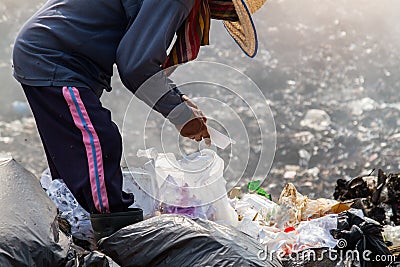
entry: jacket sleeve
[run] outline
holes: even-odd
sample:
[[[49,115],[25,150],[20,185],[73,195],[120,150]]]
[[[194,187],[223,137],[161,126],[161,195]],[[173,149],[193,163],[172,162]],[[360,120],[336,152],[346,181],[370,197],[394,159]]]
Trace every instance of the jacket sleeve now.
[[[167,50],[177,30],[185,20],[191,9],[195,0],[143,0],[139,11],[136,17],[131,19],[132,21],[117,49],[116,62],[122,83],[140,99],[167,118],[174,124],[182,124],[189,120],[192,113],[191,109],[182,101],[181,97],[173,87],[171,82],[164,74],[161,70],[162,63],[166,60],[167,54]]]

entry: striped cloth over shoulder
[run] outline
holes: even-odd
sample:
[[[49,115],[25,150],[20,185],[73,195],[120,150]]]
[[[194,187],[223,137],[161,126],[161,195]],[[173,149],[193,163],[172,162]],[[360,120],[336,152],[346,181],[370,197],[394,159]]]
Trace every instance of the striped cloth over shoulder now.
[[[185,22],[177,31],[177,39],[166,60],[161,67],[165,68],[190,61],[197,57],[201,46],[208,45],[209,43],[210,19],[215,19],[229,21],[238,21],[238,17],[234,5],[231,0],[196,0],[194,5]]]

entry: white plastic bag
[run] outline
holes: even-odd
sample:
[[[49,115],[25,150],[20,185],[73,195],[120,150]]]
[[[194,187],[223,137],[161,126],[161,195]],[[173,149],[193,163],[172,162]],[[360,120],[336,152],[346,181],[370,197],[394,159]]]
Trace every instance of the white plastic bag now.
[[[46,169],[42,174],[40,182],[42,186],[46,191],[47,194],[57,207],[59,210],[59,216],[64,219],[67,220],[71,227],[71,232],[72,236],[78,239],[87,241],[90,243],[94,243],[94,238],[93,231],[90,220],[90,214],[85,210],[81,207],[66,185],[62,179],[56,179],[52,180],[50,170]]]
[[[330,234],[330,229],[337,229],[337,222],[338,214],[330,214],[323,217],[306,221],[302,221],[299,225],[297,229],[298,235],[299,233],[297,242],[300,247],[304,245],[312,247],[328,247],[333,248],[337,244],[337,240]]]
[[[179,213],[188,215],[194,217],[205,217],[210,220],[222,222],[236,226],[238,222],[237,214],[230,204],[227,196],[226,185],[226,181],[223,176],[224,162],[214,151],[206,149],[188,156],[178,161],[172,153],[157,153],[155,149],[138,150],[138,156],[150,158],[152,160],[145,165],[145,170],[152,180],[151,190],[147,190],[152,199],[157,199],[161,207],[163,213]],[[140,188],[146,187],[138,180],[134,180]]]

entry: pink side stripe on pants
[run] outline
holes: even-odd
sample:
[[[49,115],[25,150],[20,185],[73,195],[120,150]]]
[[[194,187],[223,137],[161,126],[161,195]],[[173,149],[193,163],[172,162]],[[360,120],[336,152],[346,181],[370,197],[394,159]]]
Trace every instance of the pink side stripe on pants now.
[[[83,141],[86,151],[89,169],[89,173],[92,195],[95,206],[98,211],[102,213],[108,213],[110,212],[104,176],[102,153],[101,145],[97,134],[94,128],[84,105],[80,97],[79,92],[75,87],[63,87],[63,95],[68,104],[74,122],[76,126],[81,132],[83,137]]]

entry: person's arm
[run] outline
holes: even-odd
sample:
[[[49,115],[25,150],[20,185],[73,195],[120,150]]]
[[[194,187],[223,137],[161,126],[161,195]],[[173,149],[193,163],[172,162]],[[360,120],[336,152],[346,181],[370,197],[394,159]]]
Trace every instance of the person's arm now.
[[[123,84],[140,99],[167,118],[176,125],[181,125],[188,121],[193,115],[192,109],[181,99],[181,95],[175,90],[171,86],[168,79],[160,72],[162,63],[166,60],[167,55],[166,52],[173,38],[175,33],[185,20],[191,9],[195,0],[144,0],[136,18],[132,19],[132,23],[121,41],[117,50],[116,61],[119,73]],[[155,74],[158,74],[150,80],[147,80]]]

